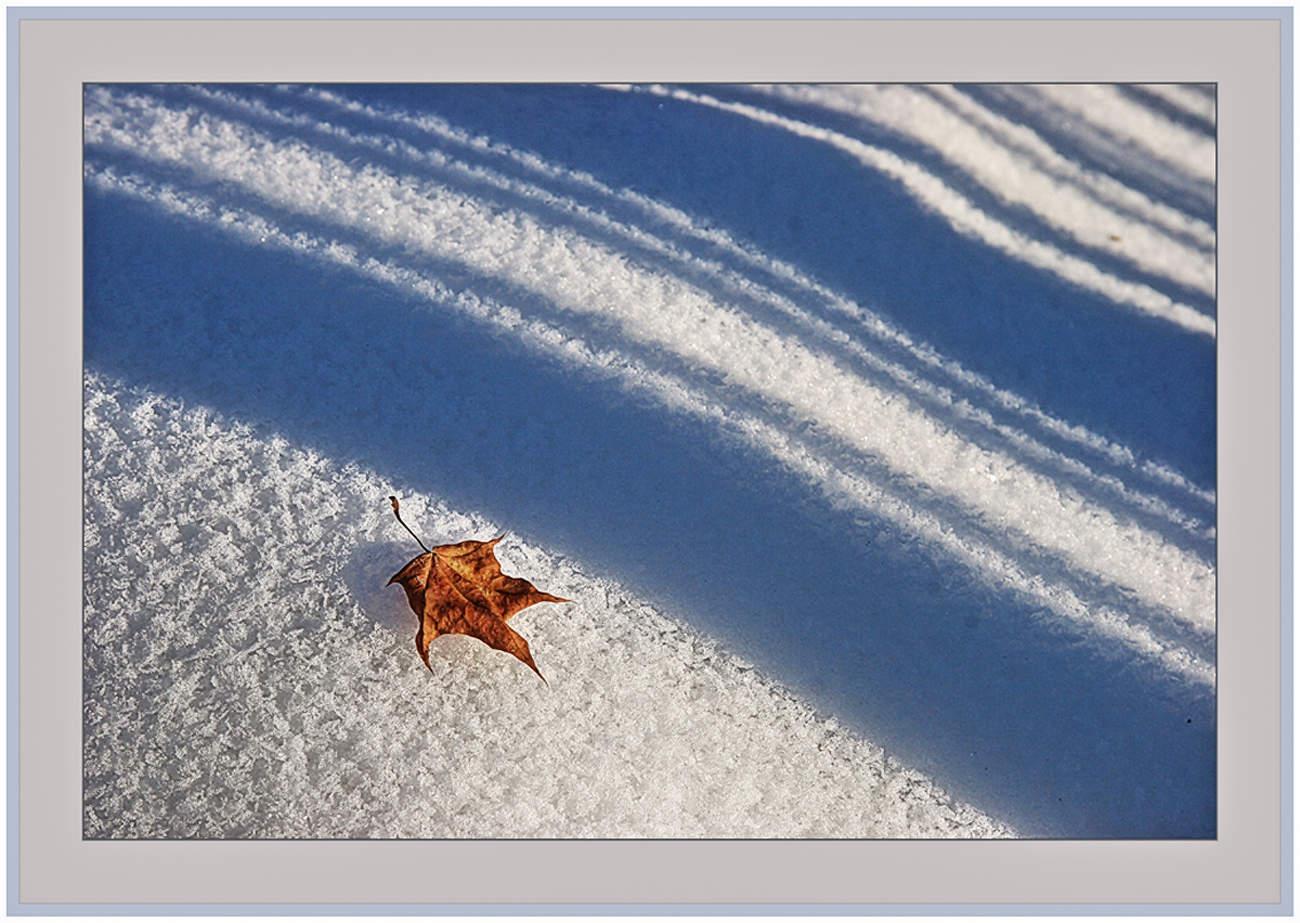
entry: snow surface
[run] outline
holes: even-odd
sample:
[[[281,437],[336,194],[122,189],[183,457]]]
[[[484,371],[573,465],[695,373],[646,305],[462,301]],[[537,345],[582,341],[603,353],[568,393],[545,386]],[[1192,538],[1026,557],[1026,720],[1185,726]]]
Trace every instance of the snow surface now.
[[[86,549],[98,565],[87,573],[87,684],[86,834],[93,837],[324,837],[1001,836],[1007,828],[963,804],[755,673],[752,667],[626,591],[510,534],[496,549],[506,573],[534,575],[540,585],[574,602],[535,607],[515,620],[551,681],[548,688],[478,641],[450,635],[434,642],[431,675],[413,654],[414,616],[386,579],[419,548],[397,540],[392,514],[375,501],[389,489],[401,490],[405,515],[432,543],[500,534],[504,526],[454,509],[353,466],[342,466],[199,408],[90,373],[86,393]]]
[[[1214,831],[1214,232],[1204,148],[1213,149],[1213,96],[1188,87],[1027,87],[89,87],[86,94],[86,834],[92,836],[1212,836]],[[499,551],[506,569],[576,603],[530,608],[518,621],[551,688],[470,638],[439,638],[431,678],[413,652],[414,618],[386,579],[418,550],[390,515],[391,492],[428,543],[508,534]]]

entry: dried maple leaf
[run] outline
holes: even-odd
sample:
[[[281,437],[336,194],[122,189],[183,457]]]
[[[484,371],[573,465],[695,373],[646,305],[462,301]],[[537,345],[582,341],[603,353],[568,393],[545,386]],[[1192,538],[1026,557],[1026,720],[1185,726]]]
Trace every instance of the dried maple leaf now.
[[[429,643],[439,635],[457,633],[475,637],[492,647],[514,655],[545,680],[532,659],[527,641],[505,623],[516,613],[539,602],[566,602],[570,601],[537,590],[528,580],[504,575],[493,549],[502,536],[487,542],[471,540],[427,549],[404,566],[387,584],[400,583],[420,623],[415,639],[417,651],[432,673],[428,655]],[[401,519],[396,497],[389,497],[397,519],[425,549],[424,544]]]

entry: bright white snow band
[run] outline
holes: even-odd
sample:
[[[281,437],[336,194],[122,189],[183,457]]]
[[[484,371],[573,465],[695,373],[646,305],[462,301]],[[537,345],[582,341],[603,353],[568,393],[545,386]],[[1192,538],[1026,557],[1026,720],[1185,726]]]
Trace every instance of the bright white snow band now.
[[[1216,320],[1144,284],[1123,280],[1096,267],[1092,263],[1022,234],[982,212],[965,197],[925,170],[893,153],[821,127],[786,117],[746,103],[723,101],[707,95],[675,88],[612,86],[608,88],[651,93],[729,112],[842,150],[868,167],[898,180],[910,195],[945,217],[956,231],[977,239],[994,248],[1112,300],[1176,324],[1192,332],[1215,336]]]
[[[1202,633],[1214,632],[1214,569],[1135,524],[1122,522],[1004,454],[974,446],[919,409],[838,366],[834,361],[782,336],[679,279],[642,268],[616,252],[567,228],[547,227],[521,212],[503,213],[465,193],[434,182],[399,177],[371,165],[356,169],[337,157],[296,142],[279,142],[237,123],[190,110],[169,108],[139,94],[92,92],[86,115],[86,143],[110,145],[236,183],[280,207],[332,221],[388,244],[399,244],[452,260],[541,296],[561,310],[616,322],[624,337],[672,352],[689,365],[721,373],[727,381],[784,408],[796,420],[814,424],[909,479],[945,495],[993,523],[1061,556],[1071,566],[1132,590],[1148,605],[1167,610]]]
[[[1046,84],[1032,87],[1028,90],[1047,99],[1054,105],[1090,122],[1106,131],[1146,150],[1175,169],[1182,171],[1202,182],[1212,184],[1216,178],[1216,148],[1214,140],[1175,123],[1129,99],[1119,87],[1111,85],[1058,85]]]
[[[690,414],[749,444],[816,486],[834,503],[864,510],[892,521],[957,559],[985,579],[1029,597],[1055,615],[1125,646],[1176,674],[1212,687],[1216,679],[1213,666],[1180,646],[1161,640],[1144,626],[1132,623],[1126,614],[1104,606],[1089,606],[1067,587],[1031,573],[998,549],[956,534],[948,525],[910,504],[887,487],[861,475],[847,473],[779,429],[754,416],[704,399],[686,382],[670,374],[650,369],[624,354],[593,348],[564,328],[524,316],[519,311],[468,292],[458,292],[416,272],[364,256],[351,247],[301,234],[286,234],[266,219],[133,176],[121,176],[111,170],[88,170],[88,180],[98,186],[149,201],[173,213],[200,220],[249,240],[273,244],[353,269],[369,277],[424,296],[432,302],[463,313],[578,371],[618,383],[622,387],[650,396],[667,409]]]
[[[976,410],[970,403],[973,396],[988,402],[989,408],[1014,413],[1025,423],[1104,457],[1108,462],[1165,487],[1172,487],[1212,507],[1215,493],[1200,489],[1171,469],[1150,461],[1138,462],[1130,451],[1080,426],[1064,423],[907,335],[878,315],[815,282],[793,266],[738,243],[721,229],[701,226],[679,210],[633,191],[612,189],[587,174],[553,165],[532,154],[458,129],[431,115],[413,116],[363,105],[318,88],[280,88],[341,112],[380,124],[417,130],[444,145],[503,160],[536,176],[538,181],[569,188],[595,201],[590,208],[577,199],[449,157],[437,149],[429,150],[382,135],[362,135],[299,113],[271,107],[262,102],[210,88],[190,87],[191,93],[284,125],[323,132],[351,144],[385,152],[423,166],[432,166],[573,214],[642,246],[680,261],[694,273],[708,276],[757,298],[832,339],[899,382],[941,402],[951,412],[997,431],[1035,458],[1046,459],[1097,484],[1108,482],[1125,492],[1122,481],[1093,473],[1081,461],[1052,451],[1027,434],[991,423],[988,412]],[[851,334],[867,334],[883,345],[902,351],[929,373],[951,381],[963,392],[960,397],[861,346],[856,340],[758,282],[756,275],[796,288],[799,302],[819,304],[852,323]],[[1194,534],[1213,536],[1213,526],[1205,526],[1154,498],[1130,491],[1129,501],[1179,524]],[[728,272],[715,261],[683,251],[672,238],[693,241],[740,264],[746,272]],[[609,211],[635,211],[638,227],[609,217]]]
[[[1017,126],[1037,148],[1037,158],[1001,143],[989,131],[990,122],[1006,133],[1011,124],[949,87],[784,85],[758,88],[775,98],[805,103],[881,125],[925,144],[1007,204],[1025,208],[1085,246],[1105,252],[1145,272],[1159,275],[1211,298],[1215,292],[1214,234],[1208,225],[1134,194],[1146,220],[1134,220],[1096,197],[1096,175],[1078,171],[1089,182],[1086,190],[1076,184],[1077,175],[1062,176],[1039,165],[1044,146],[1058,171],[1064,159],[1024,126]],[[1200,246],[1191,246],[1151,225],[1150,217],[1172,215],[1182,217],[1179,229],[1194,237]]]

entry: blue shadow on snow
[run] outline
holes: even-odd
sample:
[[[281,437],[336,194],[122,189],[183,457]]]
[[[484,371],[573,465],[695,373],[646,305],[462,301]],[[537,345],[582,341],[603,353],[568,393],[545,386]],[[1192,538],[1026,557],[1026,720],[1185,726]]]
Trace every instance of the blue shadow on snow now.
[[[828,146],[740,116],[684,102],[581,85],[372,85],[335,88],[343,95],[373,105],[437,115],[462,128],[588,173],[611,186],[636,190],[722,228],[893,320],[910,334],[1006,388],[1031,397],[1049,414],[1087,427],[1189,476],[1199,486],[1212,489],[1215,482],[1215,350],[1213,340],[1109,301],[954,232],[946,220],[924,209],[894,181]],[[1069,139],[1056,139],[1067,152]]]
[[[1214,696],[1184,686],[1068,632],[1057,630],[1025,601],[974,580],[961,566],[935,557],[886,522],[829,511],[812,491],[763,460],[715,439],[697,426],[527,353],[434,305],[281,251],[247,245],[120,198],[87,190],[85,352],[86,366],[200,402],[343,460],[356,461],[463,508],[480,510],[515,532],[589,562],[680,615],[952,792],[1035,837],[1211,837],[1215,835]]]

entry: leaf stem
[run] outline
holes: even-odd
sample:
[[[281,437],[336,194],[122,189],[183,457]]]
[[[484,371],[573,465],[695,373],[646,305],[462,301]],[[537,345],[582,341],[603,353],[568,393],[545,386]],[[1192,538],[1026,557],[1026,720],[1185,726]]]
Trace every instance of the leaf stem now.
[[[398,501],[395,496],[390,496],[389,498],[395,515],[399,523],[412,535],[423,550],[428,554],[429,550],[420,539],[401,518],[400,514]]]

